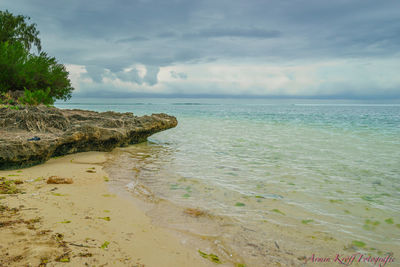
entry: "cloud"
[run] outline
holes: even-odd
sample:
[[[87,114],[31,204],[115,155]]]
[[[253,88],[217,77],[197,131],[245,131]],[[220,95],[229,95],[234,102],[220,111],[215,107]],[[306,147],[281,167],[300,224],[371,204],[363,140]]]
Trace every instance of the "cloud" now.
[[[100,83],[102,80],[103,76],[105,72],[105,69],[101,67],[94,65],[85,65],[87,66],[82,66],[80,67],[85,69],[85,74],[94,81],[98,83]]]
[[[167,32],[162,32],[157,34],[156,37],[161,38],[171,38],[179,36],[177,34],[177,33],[170,31],[165,31]]]
[[[160,70],[161,69],[157,66],[147,66],[147,71],[143,81],[149,85],[152,86],[158,83],[158,74]]]
[[[354,59],[350,60],[338,60],[290,65],[281,64],[281,65],[219,62],[199,64],[185,64],[162,67],[147,67],[141,66],[125,70],[126,75],[134,74],[134,79],[124,77],[119,73],[106,72],[100,84],[80,74],[86,73],[86,69],[82,66],[71,69],[79,74],[73,73],[74,83],[79,85],[78,96],[88,96],[111,95],[125,97],[150,94],[166,95],[170,94],[187,96],[194,95],[264,96],[275,97],[296,97],[351,98],[385,98],[400,97],[400,78],[395,71],[400,68],[400,58],[393,59],[367,60]]]
[[[256,0],[252,1],[231,0],[167,1],[162,0],[128,1],[90,0],[86,1],[72,0],[67,2],[40,0],[2,0],[2,8],[17,14],[29,15],[39,28],[44,50],[64,64],[68,64],[75,76],[71,77],[79,87],[78,94],[104,90],[104,95],[118,91],[121,96],[125,93],[198,94],[247,94],[309,96],[350,95],[359,97],[375,95],[383,97],[399,93],[398,80],[391,67],[399,68],[393,61],[400,58],[400,23],[398,19],[399,0],[388,0],[383,3],[373,0],[343,0],[329,1],[311,0],[289,1]]]
[[[138,42],[151,40],[149,38],[141,36],[135,36],[133,37],[120,39],[115,42],[117,43],[121,43]]]
[[[188,33],[183,36],[185,38],[210,38],[227,37],[250,38],[273,38],[280,37],[282,33],[276,30],[268,30],[257,28],[211,28],[209,29],[203,29],[196,33]]]
[[[182,79],[186,80],[188,77],[188,75],[187,74],[183,72],[179,72],[179,73],[175,71],[170,71],[171,77],[175,78],[176,79]]]

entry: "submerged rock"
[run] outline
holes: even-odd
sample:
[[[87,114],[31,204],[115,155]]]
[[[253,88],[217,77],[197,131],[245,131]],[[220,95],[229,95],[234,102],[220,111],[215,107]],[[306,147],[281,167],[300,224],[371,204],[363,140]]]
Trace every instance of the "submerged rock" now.
[[[149,116],[136,117],[132,113],[100,112],[80,110],[63,110],[52,107],[38,106],[34,107],[26,107],[19,110],[4,108],[0,108],[0,169],[7,169],[25,167],[45,162],[51,157],[86,151],[109,151],[118,146],[125,146],[145,141],[150,135],[177,126],[177,121],[175,117],[164,114],[153,114]]]

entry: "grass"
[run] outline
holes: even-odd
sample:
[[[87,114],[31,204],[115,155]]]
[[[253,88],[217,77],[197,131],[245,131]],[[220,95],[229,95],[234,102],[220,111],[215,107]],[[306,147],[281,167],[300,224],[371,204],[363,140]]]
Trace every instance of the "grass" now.
[[[0,177],[0,194],[15,194],[22,193],[22,191],[15,185],[22,183],[19,181],[9,180],[4,177]]]
[[[199,254],[204,258],[208,259],[213,262],[217,264],[221,264],[222,263],[217,255],[213,254],[208,254],[204,252],[203,252],[200,250],[198,250]]]
[[[67,196],[67,194],[56,193],[52,192],[51,194],[55,196]]]
[[[282,215],[286,215],[286,214],[278,209],[273,209],[270,211],[281,214]]]
[[[109,244],[111,243],[107,241],[105,241],[101,246],[100,248],[103,249],[107,249]]]
[[[358,241],[354,240],[353,242],[352,240],[352,245],[354,245],[354,246],[362,248],[366,246],[366,244],[364,242],[360,241]]]
[[[389,219],[385,219],[385,222],[388,224],[394,224],[394,222],[392,218],[387,218]]]
[[[101,219],[107,221],[111,221],[111,218],[107,216],[108,217],[98,217],[98,219]]]

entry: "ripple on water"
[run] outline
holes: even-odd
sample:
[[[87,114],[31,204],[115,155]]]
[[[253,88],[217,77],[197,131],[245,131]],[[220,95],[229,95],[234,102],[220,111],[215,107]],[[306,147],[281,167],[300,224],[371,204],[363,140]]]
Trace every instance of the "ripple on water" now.
[[[124,106],[117,107],[121,111],[156,112],[160,111],[178,115],[179,124],[177,128],[154,135],[149,142],[115,150],[115,157],[107,168],[116,186],[129,190],[140,198],[157,204],[148,209],[148,214],[159,224],[176,229],[185,234],[209,241],[209,253],[214,251],[235,262],[246,261],[258,267],[277,260],[289,264],[294,260],[316,253],[328,256],[341,252],[350,253],[358,250],[379,254],[400,251],[400,106],[340,105],[273,105],[233,103],[211,103],[204,105],[196,100],[177,105],[164,104]],[[200,209],[210,215],[203,218],[193,218],[182,212],[187,208]],[[170,103],[180,103],[176,99]]]

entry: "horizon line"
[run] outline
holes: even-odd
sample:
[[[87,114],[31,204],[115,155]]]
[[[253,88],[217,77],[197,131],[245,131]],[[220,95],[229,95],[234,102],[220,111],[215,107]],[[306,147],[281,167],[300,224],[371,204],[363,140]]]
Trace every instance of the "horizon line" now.
[[[346,95],[342,94],[332,95],[307,95],[301,96],[291,95],[293,96],[285,95],[249,95],[243,94],[239,95],[225,94],[175,94],[173,93],[169,94],[147,93],[116,93],[112,94],[108,93],[98,93],[96,94],[75,94],[70,98],[112,98],[116,99],[123,98],[189,98],[224,99],[222,98],[231,99],[291,99],[328,100],[391,100],[393,101],[400,100],[400,94],[380,95],[368,95],[364,96],[356,95]]]

